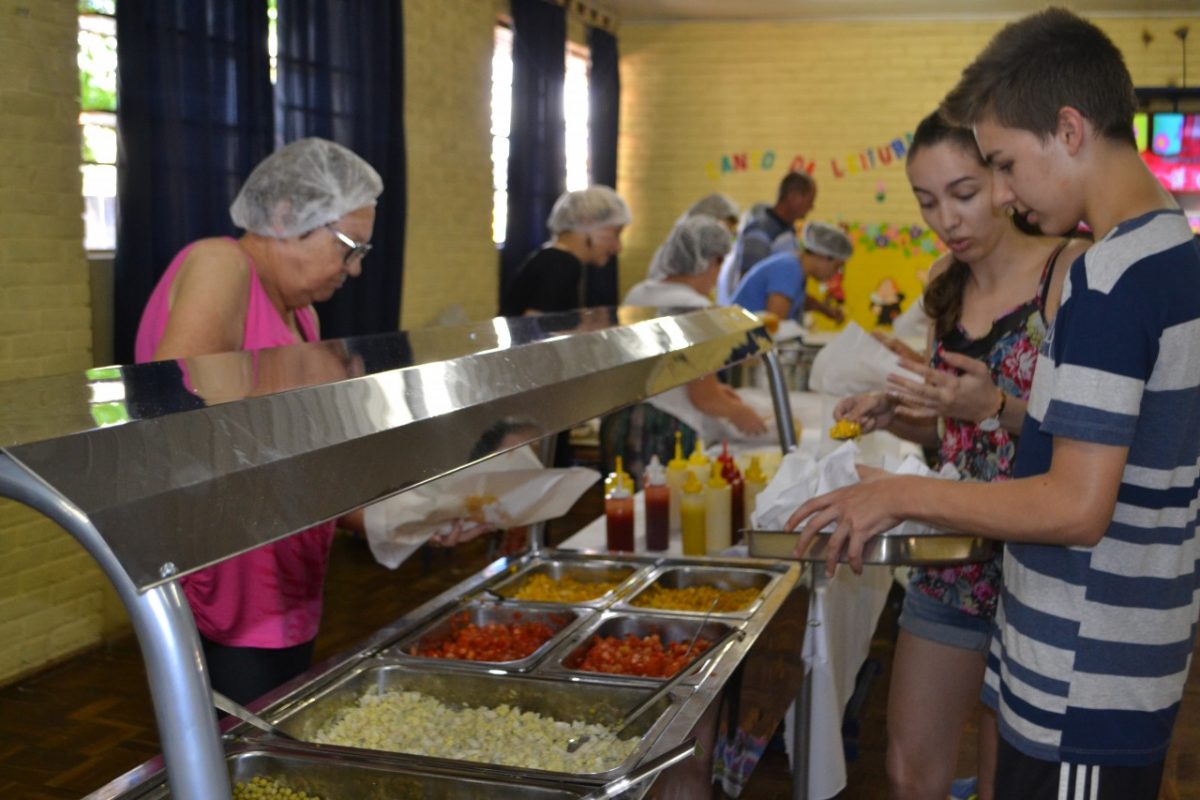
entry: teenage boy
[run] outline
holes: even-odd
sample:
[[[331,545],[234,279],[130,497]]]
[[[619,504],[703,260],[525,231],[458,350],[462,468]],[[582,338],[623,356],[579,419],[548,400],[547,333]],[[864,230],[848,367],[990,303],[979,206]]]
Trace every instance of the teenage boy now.
[[[859,485],[808,501],[790,518],[791,527],[808,519],[796,550],[801,553],[818,530],[833,525],[831,553],[846,547],[851,566],[860,570],[864,543],[905,518],[1005,541],[1004,587],[983,698],[998,711],[1001,736],[995,795],[1002,800],[1080,797],[1119,800],[1155,800],[1190,661],[1197,617],[1200,485],[1200,251],[1179,209],[1141,162],[1131,133],[1135,101],[1131,79],[1119,51],[1098,28],[1067,11],[1050,8],[1005,27],[969,68],[942,106],[948,117],[973,127],[982,153],[993,167],[996,204],[1025,213],[1047,233],[1066,233],[1085,221],[1097,243],[1071,267],[1051,332],[1042,345],[1012,481],[974,484],[870,474]]]

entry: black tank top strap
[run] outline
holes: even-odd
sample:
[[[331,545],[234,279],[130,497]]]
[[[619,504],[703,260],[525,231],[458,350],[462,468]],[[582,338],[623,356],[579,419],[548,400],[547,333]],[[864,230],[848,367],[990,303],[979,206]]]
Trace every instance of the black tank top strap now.
[[[1069,243],[1070,239],[1063,239],[1053,251],[1048,258],[1046,264],[1044,265],[1036,296],[1037,309],[1044,314],[1045,308],[1045,298],[1055,270],[1057,265],[1058,258]]]

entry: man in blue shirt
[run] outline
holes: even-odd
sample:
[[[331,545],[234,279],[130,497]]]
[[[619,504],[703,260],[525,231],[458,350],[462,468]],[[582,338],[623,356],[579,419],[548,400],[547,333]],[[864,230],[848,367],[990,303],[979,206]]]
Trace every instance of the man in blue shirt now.
[[[788,524],[805,524],[798,551],[821,529],[833,525],[830,552],[846,548],[852,568],[860,569],[864,543],[905,518],[1005,541],[1004,585],[983,697],[998,713],[1001,735],[995,781],[996,797],[1029,800],[1082,796],[1099,800],[1155,800],[1194,645],[1197,616],[1197,516],[1200,505],[1200,250],[1179,208],[1141,161],[1131,129],[1136,103],[1131,79],[1118,49],[1097,27],[1066,10],[1050,8],[1009,25],[994,38],[942,104],[947,117],[973,127],[981,152],[994,169],[994,203],[1017,210],[1048,233],[1066,233],[1084,221],[1097,243],[1071,266],[1050,334],[1043,340],[1012,481],[980,484],[884,476],[811,500],[799,508]]]
[[[754,266],[741,282],[731,302],[752,311],[768,311],[783,319],[801,315],[805,307],[805,287],[808,276],[822,282],[827,281],[840,270],[854,250],[849,239],[838,227],[819,222],[806,223],[796,248],[767,257]]]

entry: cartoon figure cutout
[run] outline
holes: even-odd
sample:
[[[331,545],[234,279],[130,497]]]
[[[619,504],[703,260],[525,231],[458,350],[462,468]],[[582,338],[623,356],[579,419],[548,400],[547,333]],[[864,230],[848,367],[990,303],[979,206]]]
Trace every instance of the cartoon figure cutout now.
[[[876,315],[876,325],[882,327],[890,327],[896,318],[901,312],[901,306],[906,295],[900,291],[897,283],[891,276],[882,280],[870,296],[871,312]]]

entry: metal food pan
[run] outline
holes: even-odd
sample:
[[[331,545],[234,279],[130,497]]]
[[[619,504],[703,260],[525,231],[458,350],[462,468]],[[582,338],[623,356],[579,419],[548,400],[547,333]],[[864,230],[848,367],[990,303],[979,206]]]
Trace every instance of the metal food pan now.
[[[586,793],[586,788],[527,781],[516,782],[495,776],[473,776],[423,768],[413,765],[383,764],[369,761],[348,759],[339,754],[305,751],[299,748],[277,748],[235,745],[226,756],[232,787],[260,776],[277,781],[292,789],[322,800],[570,800]],[[129,800],[164,800],[172,796],[164,781],[128,797]]]
[[[716,618],[743,619],[751,617],[780,580],[780,572],[761,568],[744,568],[722,565],[690,565],[674,564],[663,566],[657,570],[633,592],[613,605],[614,610],[659,614],[680,614],[690,616],[703,616],[709,609],[684,610],[657,608],[635,605],[639,597],[643,597],[652,587],[657,586],[668,589],[681,589],[700,586],[710,586],[723,591],[731,591],[753,588],[758,590],[758,597],[747,606],[735,611],[715,610],[711,616]]]
[[[933,534],[913,536],[898,536],[883,534],[872,539],[864,546],[863,564],[894,566],[926,566],[963,564],[990,560],[995,554],[994,543],[981,537],[956,534]],[[771,531],[747,530],[749,551],[753,556],[796,559],[793,553],[800,534],[790,531]],[[814,538],[800,561],[813,562],[825,562],[830,534],[821,532]],[[844,553],[840,560],[845,561]]]
[[[580,627],[559,646],[543,666],[546,674],[563,673],[585,678],[609,681],[614,680],[630,681],[645,685],[659,684],[671,676],[664,678],[615,673],[598,672],[579,669],[579,665],[596,639],[600,637],[623,637],[630,635],[641,637],[657,634],[664,644],[679,642],[686,644],[694,637],[707,639],[713,648],[735,631],[735,627],[723,621],[684,618],[680,616],[666,616],[610,612]],[[694,683],[699,677],[688,676],[683,683]]]
[[[486,669],[499,667],[509,671],[522,672],[531,669],[582,619],[594,613],[591,609],[556,606],[529,606],[480,602],[454,608],[381,653],[386,657],[393,657],[466,668]],[[452,639],[463,626],[473,624],[482,627],[491,624],[507,624],[540,622],[549,626],[555,633],[534,652],[524,658],[501,661],[489,661],[422,656],[418,653],[422,648],[438,645]]]
[[[513,599],[519,602],[560,603],[550,600],[526,600],[513,597],[526,580],[536,575],[544,575],[556,581],[568,578],[584,583],[615,582],[618,586],[593,598],[567,603],[565,605],[579,605],[596,608],[605,607],[613,601],[615,595],[646,569],[645,564],[609,559],[587,558],[534,559],[508,578],[489,586],[487,590],[506,599]]]
[[[607,683],[578,683],[567,680],[532,676],[513,676],[439,669],[407,663],[379,661],[365,662],[338,681],[280,713],[266,715],[280,728],[301,740],[312,740],[320,729],[368,693],[391,691],[417,691],[454,708],[510,706],[567,722],[577,720],[612,726],[647,697],[645,687]],[[625,760],[606,769],[561,771],[489,763],[431,755],[406,754],[321,744],[322,751],[339,751],[351,754],[368,754],[390,761],[421,763],[464,772],[484,772],[546,780],[562,780],[564,775],[571,775],[573,780],[603,782],[619,777],[644,758],[677,709],[667,697],[628,727],[624,737],[638,740]],[[571,732],[563,730],[563,750]],[[497,736],[507,736],[503,730],[495,731]]]

